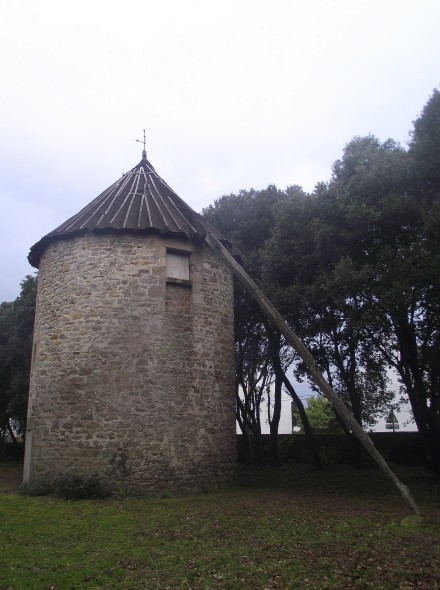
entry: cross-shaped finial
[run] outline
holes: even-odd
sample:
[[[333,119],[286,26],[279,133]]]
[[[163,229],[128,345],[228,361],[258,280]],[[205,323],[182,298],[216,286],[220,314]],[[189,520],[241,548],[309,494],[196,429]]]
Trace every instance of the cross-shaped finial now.
[[[142,152],[142,159],[147,159],[146,148],[146,138],[145,129],[144,128],[143,133],[144,137],[142,142],[142,140],[136,140],[136,142],[143,143],[144,148]]]

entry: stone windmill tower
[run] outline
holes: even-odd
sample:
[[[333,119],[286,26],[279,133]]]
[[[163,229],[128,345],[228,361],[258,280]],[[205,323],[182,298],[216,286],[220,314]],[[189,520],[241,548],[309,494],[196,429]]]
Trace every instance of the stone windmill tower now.
[[[168,489],[187,491],[222,486],[232,479],[236,462],[235,447],[233,309],[232,275],[222,260],[206,244],[204,237],[209,231],[230,249],[230,245],[171,189],[150,164],[144,149],[141,161],[82,210],[31,247],[29,262],[39,270],[38,290],[26,442],[24,481],[67,475],[96,476],[115,489],[123,488],[129,492]]]

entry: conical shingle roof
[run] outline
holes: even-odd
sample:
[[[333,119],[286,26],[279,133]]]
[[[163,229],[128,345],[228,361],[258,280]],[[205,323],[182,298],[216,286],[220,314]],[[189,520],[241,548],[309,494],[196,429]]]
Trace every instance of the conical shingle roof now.
[[[31,248],[28,258],[31,265],[38,268],[42,254],[48,245],[54,241],[65,239],[89,232],[109,232],[179,234],[188,238],[202,238],[209,232],[229,246],[229,242],[176,194],[157,173],[149,161],[144,156],[139,164],[125,174],[79,212],[57,228],[45,236]]]

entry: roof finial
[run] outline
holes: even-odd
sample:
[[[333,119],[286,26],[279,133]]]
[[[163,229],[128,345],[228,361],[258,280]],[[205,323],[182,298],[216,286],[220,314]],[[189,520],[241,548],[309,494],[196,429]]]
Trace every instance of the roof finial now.
[[[144,136],[143,140],[136,140],[136,142],[143,143],[144,148],[142,152],[142,159],[147,159],[146,146],[146,137],[145,130],[144,128],[143,133]]]

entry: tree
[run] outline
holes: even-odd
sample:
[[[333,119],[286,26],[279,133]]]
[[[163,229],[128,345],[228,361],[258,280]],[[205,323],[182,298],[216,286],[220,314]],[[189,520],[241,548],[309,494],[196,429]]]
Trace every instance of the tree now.
[[[440,476],[440,320],[440,182],[439,178],[440,146],[440,93],[435,91],[415,123],[409,150],[404,149],[391,139],[381,142],[373,136],[356,137],[345,146],[342,158],[334,163],[332,181],[317,186],[312,195],[305,195],[299,187],[291,187],[282,193],[273,189],[271,193],[275,198],[255,199],[256,191],[241,191],[246,206],[234,199],[224,203],[230,211],[226,225],[232,233],[228,234],[241,248],[250,246],[249,273],[270,296],[280,310],[289,327],[298,332],[318,361],[319,366],[326,376],[331,389],[344,399],[359,423],[372,424],[392,396],[387,386],[387,369],[394,368],[406,390],[418,428],[427,441],[433,467]],[[307,364],[304,360],[296,365],[297,374],[302,375]]]
[[[267,242],[264,256],[266,284],[272,284],[272,296],[283,316],[304,341],[316,359],[333,389],[347,402],[357,422],[371,424],[386,402],[386,366],[383,359],[372,353],[371,347],[362,336],[359,330],[361,299],[359,288],[362,284],[362,278],[353,273],[346,274],[351,246],[348,238],[357,233],[357,227],[347,227],[344,217],[344,210],[335,193],[325,185],[319,185],[313,195],[305,195],[295,191],[289,191],[286,199],[280,202],[277,207],[275,228],[271,239]],[[299,376],[306,374],[304,365],[299,364],[296,371]]]
[[[0,439],[4,439],[7,434],[15,441],[15,438],[10,419],[10,414],[9,407],[12,395],[11,388],[11,368],[7,358],[7,346],[13,326],[13,302],[4,302],[0,304]]]
[[[415,167],[413,172],[416,176],[418,188],[424,195],[429,194],[438,195],[440,186],[440,90],[434,89],[433,93],[424,107],[421,114],[413,123],[409,153],[415,161]]]
[[[245,440],[249,459],[261,464],[264,462],[261,435],[261,405],[263,396],[269,397],[270,387],[274,380],[274,376],[269,348],[273,349],[274,343],[270,341],[270,335],[262,313],[258,306],[245,290],[236,283],[235,290],[236,406],[237,421]],[[282,198],[282,192],[271,184],[267,189],[257,191],[253,189],[223,196],[202,212],[206,219],[232,241],[242,254],[245,268],[255,279],[261,279],[261,264],[260,257],[264,243],[271,234],[274,218],[274,204]],[[279,419],[277,420],[279,410],[278,404],[275,413],[271,415],[270,424],[272,435],[272,445],[271,460],[273,464],[278,463],[276,445]],[[276,400],[280,397],[277,393]]]
[[[29,275],[22,281],[20,296],[13,302],[5,302],[0,305],[0,432],[3,436],[7,433],[15,443],[17,434],[24,435],[26,423],[26,417],[32,349],[32,344],[36,296],[36,278]]]
[[[435,89],[417,120],[413,124],[412,139],[409,150],[409,154],[413,161],[412,180],[412,200],[420,204],[420,213],[418,217],[419,238],[413,247],[415,275],[415,293],[419,302],[418,308],[411,322],[406,322],[399,334],[405,354],[399,359],[402,366],[407,365],[401,372],[402,381],[407,389],[416,422],[421,432],[425,434],[431,455],[433,468],[440,478],[440,281],[440,91]],[[411,359],[411,364],[407,363],[406,359]]]
[[[354,139],[346,146],[342,159],[335,162],[333,178],[327,190],[340,214],[340,239],[343,246],[339,260],[334,264],[333,276],[342,288],[344,299],[337,304],[340,311],[348,303],[355,313],[352,317],[369,358],[376,358],[395,369],[408,395],[419,431],[425,436],[433,468],[440,476],[440,454],[438,396],[439,371],[438,366],[439,348],[440,291],[439,188],[435,189],[437,180],[435,168],[440,148],[436,141],[440,136],[440,131],[433,132],[433,124],[440,126],[440,100],[436,93],[422,114],[430,122],[416,121],[411,148],[408,153],[390,139],[382,143],[372,136]]]
[[[253,298],[236,281],[235,291],[236,378],[237,420],[247,444],[249,455],[253,455],[258,462],[262,462],[260,407],[262,396],[266,394],[268,401],[268,414],[271,437],[270,454],[271,465],[276,466],[280,463],[278,448],[278,430],[281,406],[281,388],[283,384],[300,408],[306,425],[305,430],[316,467],[321,470],[322,465],[317,448],[312,439],[312,435],[302,404],[285,373],[294,361],[294,357],[278,334],[268,322]],[[203,212],[208,221],[228,237],[242,253],[244,258],[244,266],[249,274],[262,285],[264,281],[263,268],[266,243],[273,234],[277,204],[286,199],[286,192],[278,190],[275,186],[271,185],[266,189],[257,192],[253,189],[221,197]],[[294,185],[287,190],[289,194],[305,195],[300,187]],[[270,385],[273,381],[275,386],[274,395],[270,396]],[[269,293],[272,286],[269,282],[265,287]]]
[[[236,418],[245,441],[249,461],[262,465],[264,461],[261,431],[261,406],[264,396],[270,389],[273,377],[268,350],[268,342],[265,336],[265,330],[260,311],[253,301],[239,286],[235,284],[235,312],[234,316],[235,334]]]
[[[419,431],[425,436],[429,448],[430,460],[436,472],[440,476],[440,447],[435,412],[435,386],[438,363],[432,360],[439,352],[438,342],[439,324],[439,244],[432,220],[436,219],[438,210],[438,195],[435,191],[435,173],[428,182],[427,176],[432,168],[426,162],[428,144],[434,154],[438,148],[433,140],[423,142],[423,162],[417,163],[415,144],[413,151],[406,152],[390,140],[382,144],[370,135],[366,138],[356,138],[347,145],[342,159],[335,163],[331,187],[344,207],[346,224],[356,226],[357,232],[348,242],[348,255],[344,265],[348,281],[357,276],[361,277],[358,291],[360,304],[360,333],[382,359],[395,369],[408,395]],[[421,129],[430,129],[430,125],[416,124],[417,132],[414,136],[421,140]],[[433,110],[429,108],[429,119],[433,119]]]
[[[307,367],[317,386],[332,404],[348,430],[351,430],[384,472],[394,483],[407,503],[416,514],[420,514],[420,510],[417,505],[408,488],[402,484],[373,444],[370,438],[350,413],[347,408],[330,386],[323,376],[313,357],[295,333],[291,330],[277,310],[253,280],[243,269],[219,240],[215,236],[208,232],[204,238],[206,242],[214,252],[221,256],[233,274],[258,303],[260,307],[267,317],[285,338],[287,343],[297,352]]]

